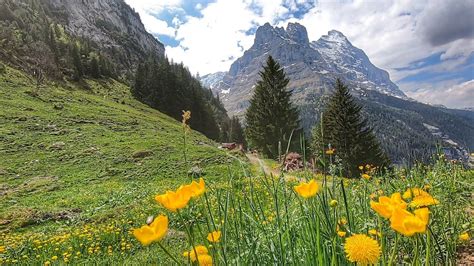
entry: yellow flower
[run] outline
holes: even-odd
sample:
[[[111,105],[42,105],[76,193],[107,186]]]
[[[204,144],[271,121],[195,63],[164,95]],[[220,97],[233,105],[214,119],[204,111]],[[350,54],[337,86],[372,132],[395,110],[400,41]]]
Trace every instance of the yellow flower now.
[[[408,188],[403,194],[403,199],[411,199],[412,197],[421,196],[430,195],[427,192],[419,188]]]
[[[168,217],[163,215],[159,215],[161,216],[156,217],[153,222],[149,225],[145,225],[139,228],[133,230],[133,235],[140,241],[142,245],[146,246],[152,243],[152,242],[159,241],[165,236],[168,229]]]
[[[189,251],[184,252],[183,255],[184,257],[188,258],[193,262],[195,262],[197,257],[198,257],[201,255],[207,255],[208,253],[208,249],[204,246],[200,245],[195,247]]]
[[[211,256],[207,254],[203,254],[205,255],[198,255],[198,261],[200,266],[212,266],[213,264],[213,260]]]
[[[333,155],[335,151],[335,149],[328,149],[328,151],[327,149],[325,153],[328,155]]]
[[[409,204],[410,207],[415,208],[426,207],[431,205],[435,205],[439,204],[439,201],[432,197],[431,195],[427,194],[425,195],[423,195],[415,196],[413,199]]]
[[[294,189],[298,194],[304,198],[309,198],[315,196],[319,190],[319,186],[315,180],[313,179],[307,183],[300,183],[300,185],[294,186]]]
[[[470,238],[469,234],[467,233],[469,232],[466,232],[460,235],[459,236],[459,240],[464,241],[468,241]]]
[[[51,262],[49,261],[47,261],[43,264],[46,266],[52,265],[51,264]]]
[[[59,259],[58,258],[57,256],[54,256],[50,259],[55,260]]]
[[[379,258],[381,251],[381,249],[377,241],[363,234],[355,234],[355,235],[348,237],[345,242],[344,247],[345,252],[349,261],[351,262],[355,262],[359,264],[364,265],[376,264]]]
[[[362,171],[364,168],[365,167],[361,165],[357,168],[360,168],[358,169]]]
[[[370,175],[366,174],[362,174],[362,178],[366,179],[367,180],[368,180],[372,177]]]
[[[214,231],[210,233],[209,233],[207,237],[207,240],[211,242],[219,242],[220,240],[221,235],[221,231]]]
[[[416,233],[425,233],[429,219],[429,212],[428,208],[423,208],[415,210],[413,214],[404,209],[398,208],[393,213],[390,219],[392,229],[406,236],[412,236]]]
[[[340,220],[339,218],[338,224],[343,225],[347,224],[347,220],[345,218],[341,218]]]
[[[345,237],[346,236],[346,232],[344,231],[337,231],[337,235],[340,237]]]
[[[400,193],[393,193],[390,198],[386,196],[383,196],[379,197],[379,202],[371,201],[370,200],[370,205],[372,209],[378,213],[378,214],[387,219],[391,217],[394,210],[399,208],[404,209],[406,209],[407,205],[405,201],[402,200],[401,195]]]
[[[6,249],[5,246],[0,246],[0,253],[4,253]]]
[[[375,236],[376,235],[380,237],[382,235],[375,229],[370,229],[368,232],[369,234]]]
[[[178,190],[178,191],[182,190],[183,192],[185,191],[191,195],[191,197],[197,197],[201,195],[205,192],[205,183],[203,179],[204,178],[200,178],[199,183],[195,182],[197,181],[192,181],[191,184],[183,186],[181,186]]]
[[[158,195],[155,198],[156,201],[160,203],[167,209],[170,211],[175,212],[179,209],[185,208],[191,199],[192,193],[189,189],[177,189],[179,190],[175,192],[173,191],[168,191],[164,194]]]
[[[338,201],[333,199],[333,200],[330,201],[329,205],[332,207],[336,207],[338,205]]]

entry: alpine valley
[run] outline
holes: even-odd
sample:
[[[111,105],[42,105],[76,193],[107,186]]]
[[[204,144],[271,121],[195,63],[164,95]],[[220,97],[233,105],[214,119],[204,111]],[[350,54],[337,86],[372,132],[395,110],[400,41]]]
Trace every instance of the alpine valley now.
[[[452,158],[463,159],[469,158],[467,150],[474,150],[474,112],[466,110],[457,110],[423,104],[407,97],[390,78],[388,72],[373,65],[364,51],[356,47],[339,31],[332,30],[316,41],[310,41],[305,27],[297,23],[289,23],[286,28],[272,26],[267,23],[257,29],[253,45],[239,58],[232,64],[228,72],[219,72],[202,76],[201,82],[218,94],[229,114],[243,118],[262,66],[269,55],[275,58],[284,69],[290,81],[289,89],[293,91],[293,100],[299,107],[302,124],[307,134],[318,121],[325,103],[332,91],[335,80],[339,78],[349,85],[352,93],[363,106],[363,110],[375,133],[393,161],[399,164],[410,162],[415,158],[426,158],[437,148],[443,148]]]

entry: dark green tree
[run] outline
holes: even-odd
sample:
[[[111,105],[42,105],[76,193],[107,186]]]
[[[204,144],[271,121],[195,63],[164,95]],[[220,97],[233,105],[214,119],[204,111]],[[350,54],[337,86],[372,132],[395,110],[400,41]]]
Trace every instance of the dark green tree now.
[[[270,56],[269,56],[263,69],[260,73],[260,79],[256,85],[255,90],[245,117],[247,125],[245,132],[250,145],[259,150],[266,156],[272,158],[277,158],[280,151],[284,152],[290,140],[291,133],[299,129],[299,114],[297,109],[292,104],[290,99],[292,92],[286,89],[289,81],[280,65]]]
[[[362,106],[356,103],[347,86],[346,86],[337,78],[335,85],[335,91],[328,103],[325,110],[322,115],[321,120],[319,125],[313,129],[312,144],[314,153],[319,160],[327,163],[328,157],[324,152],[330,147],[335,149],[335,155],[341,159],[343,172],[344,176],[355,177],[361,176],[357,166],[370,164],[381,169],[389,166],[390,162],[384,151],[381,148],[379,143],[368,124],[366,119],[362,117],[361,112]]]
[[[74,67],[74,80],[80,80],[83,76],[84,72],[83,71],[83,67],[82,65],[80,52],[78,47],[75,43],[73,46],[72,52],[72,56]]]
[[[244,131],[241,124],[239,120],[236,116],[234,116],[230,119],[229,124],[229,131],[228,135],[229,139],[229,142],[233,142],[241,144],[245,147],[246,146],[246,142],[244,134]]]

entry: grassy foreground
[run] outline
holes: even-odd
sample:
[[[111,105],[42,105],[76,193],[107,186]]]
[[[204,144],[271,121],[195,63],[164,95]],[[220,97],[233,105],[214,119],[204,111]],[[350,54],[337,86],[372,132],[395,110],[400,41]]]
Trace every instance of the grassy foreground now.
[[[184,264],[203,264],[210,261],[183,257],[183,252],[196,250],[211,257],[214,264],[349,265],[348,250],[352,258],[365,258],[383,265],[413,264],[420,265],[455,264],[457,250],[470,242],[459,238],[472,231],[472,183],[474,173],[441,158],[433,166],[420,166],[408,171],[402,170],[389,177],[369,173],[369,177],[353,181],[338,176],[338,164],[331,165],[331,176],[315,175],[304,171],[293,174],[294,178],[267,175],[249,166],[238,157],[218,150],[200,134],[193,132],[187,134],[187,146],[183,147],[183,129],[180,124],[130,98],[127,87],[114,81],[99,83],[88,80],[91,90],[87,91],[70,86],[49,84],[40,90],[38,96],[32,96],[33,86],[29,78],[9,68],[8,73],[0,77],[0,145],[1,208],[0,213],[0,264],[56,265],[63,264],[125,264],[130,265],[175,263]],[[410,188],[421,188],[436,200],[438,204],[429,204],[428,227],[410,236],[405,236],[393,230],[391,221],[378,214],[369,203],[398,192],[402,195]],[[155,201],[153,197],[193,181],[186,173],[193,164],[204,170],[205,192],[186,201],[178,211],[171,211]],[[133,230],[145,225],[149,215],[166,215],[170,223],[163,239],[143,247],[132,234]],[[355,243],[356,249],[345,248],[349,238],[357,234],[367,235]],[[306,194],[295,190],[296,185],[313,181]],[[411,197],[402,199],[408,204],[406,209],[412,213],[421,208],[410,204],[415,200]],[[208,232],[221,232],[218,242],[208,240]],[[183,158],[186,150],[187,164]]]

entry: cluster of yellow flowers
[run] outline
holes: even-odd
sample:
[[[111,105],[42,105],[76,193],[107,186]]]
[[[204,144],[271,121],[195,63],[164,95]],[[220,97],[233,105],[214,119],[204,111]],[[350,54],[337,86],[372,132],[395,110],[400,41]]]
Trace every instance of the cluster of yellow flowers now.
[[[431,205],[435,205],[440,202],[434,198],[427,192],[419,188],[410,188],[404,192],[402,196],[399,192],[393,193],[390,197],[384,196],[379,197],[378,202],[372,200],[370,203],[371,208],[383,217],[390,220],[392,229],[401,234],[407,236],[412,236],[416,233],[425,233],[429,222],[429,210],[427,207]],[[413,213],[407,210],[408,207],[414,208]],[[405,202],[409,199],[412,199],[410,203]]]
[[[205,182],[201,177],[199,182],[193,181],[189,184],[180,186],[176,191],[167,191],[166,193],[155,196],[155,200],[168,210],[172,212],[176,212],[186,207],[191,199],[201,196],[205,191]],[[133,235],[140,241],[142,245],[146,246],[154,242],[160,241],[166,234],[168,230],[168,217],[164,215],[159,215],[150,224],[144,225],[141,227],[133,230]],[[208,253],[207,247],[201,245],[197,246],[193,246],[191,251],[182,254],[193,262],[197,261],[199,265],[212,265],[213,261],[212,257]],[[216,243],[220,241],[221,235],[221,231],[214,231],[208,234],[207,239],[210,242]]]

